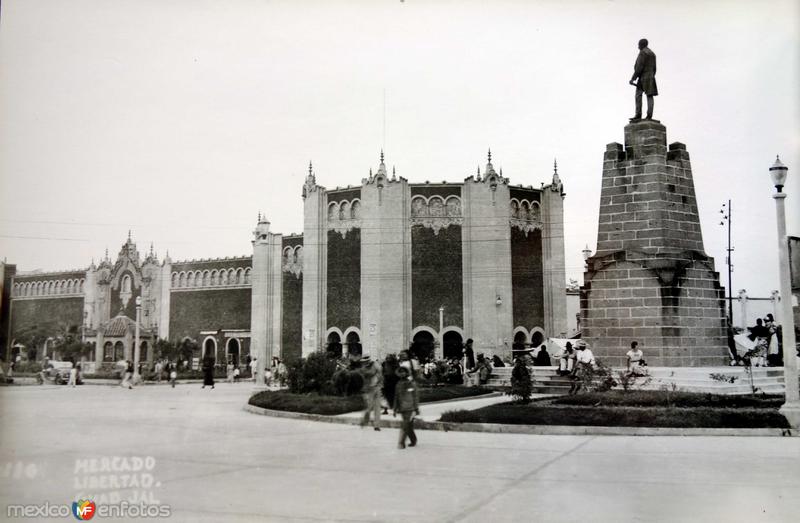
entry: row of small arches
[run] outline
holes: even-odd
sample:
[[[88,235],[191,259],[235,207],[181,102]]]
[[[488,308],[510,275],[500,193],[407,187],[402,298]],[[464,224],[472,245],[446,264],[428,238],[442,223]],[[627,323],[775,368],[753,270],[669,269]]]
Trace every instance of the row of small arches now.
[[[303,249],[302,244],[294,247],[288,246],[283,249],[283,262],[284,266],[294,263],[302,263],[302,255]]]
[[[199,287],[222,286],[245,285],[251,283],[251,268],[229,268],[231,269],[179,272],[172,272],[172,288],[194,288]]]
[[[423,196],[415,196],[411,202],[411,213],[412,217],[462,217],[462,209],[460,197],[455,196],[450,196],[445,199],[439,196],[432,196],[428,199]]]
[[[518,219],[537,222],[541,220],[541,212],[539,203],[535,201],[530,202],[524,199],[520,201],[516,199],[511,199],[510,204],[511,217]]]
[[[19,283],[15,283],[13,287],[13,295],[17,297],[42,296],[77,294],[83,293],[85,279],[70,279],[68,280],[57,280]]]
[[[351,201],[346,200],[338,202],[333,202],[328,205],[328,221],[343,220],[355,220],[360,219],[361,215],[360,210],[360,200],[355,199]]]

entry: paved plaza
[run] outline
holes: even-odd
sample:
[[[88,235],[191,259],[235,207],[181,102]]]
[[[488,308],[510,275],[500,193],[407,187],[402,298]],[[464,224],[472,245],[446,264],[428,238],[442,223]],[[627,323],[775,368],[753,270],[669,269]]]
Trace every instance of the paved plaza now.
[[[156,501],[170,506],[172,521],[672,521],[797,521],[800,516],[800,439],[773,437],[663,437],[553,436],[419,431],[419,447],[396,450],[397,430],[387,429],[377,432],[355,426],[273,418],[242,411],[253,384],[222,384],[214,390],[202,390],[199,385],[147,386],[132,390],[91,384],[73,389],[53,386],[0,388],[0,435],[2,442],[0,497],[4,521],[8,504],[69,504],[82,492],[93,492],[98,505],[126,499]]]

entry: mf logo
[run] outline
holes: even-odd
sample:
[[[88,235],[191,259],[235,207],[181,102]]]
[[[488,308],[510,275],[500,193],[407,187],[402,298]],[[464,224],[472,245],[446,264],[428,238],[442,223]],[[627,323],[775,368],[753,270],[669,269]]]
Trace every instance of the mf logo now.
[[[72,503],[72,512],[76,519],[83,521],[92,519],[95,516],[96,506],[94,502],[90,500],[81,500]]]

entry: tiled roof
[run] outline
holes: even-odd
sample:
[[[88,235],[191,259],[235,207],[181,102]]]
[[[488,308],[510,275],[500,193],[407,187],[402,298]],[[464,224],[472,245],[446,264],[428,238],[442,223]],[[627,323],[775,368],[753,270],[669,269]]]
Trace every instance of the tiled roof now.
[[[104,336],[115,337],[120,337],[125,336],[129,328],[135,328],[135,321],[121,314],[111,319],[104,332]]]

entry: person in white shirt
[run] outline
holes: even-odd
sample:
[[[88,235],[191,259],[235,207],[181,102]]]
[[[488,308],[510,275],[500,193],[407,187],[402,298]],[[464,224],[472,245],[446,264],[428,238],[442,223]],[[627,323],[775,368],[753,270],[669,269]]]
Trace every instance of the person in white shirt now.
[[[634,340],[631,344],[631,349],[626,353],[627,359],[627,365],[629,374],[634,375],[643,375],[647,373],[643,366],[644,360],[643,351],[638,348],[638,342]]]
[[[572,375],[573,383],[571,388],[568,394],[575,394],[580,390],[582,383],[586,378],[587,374],[591,372],[595,364],[595,360],[593,354],[584,341],[581,340],[576,343],[577,352],[575,368]]]
[[[250,362],[250,368],[251,376],[255,382],[256,377],[257,365],[257,358],[253,358]]]

